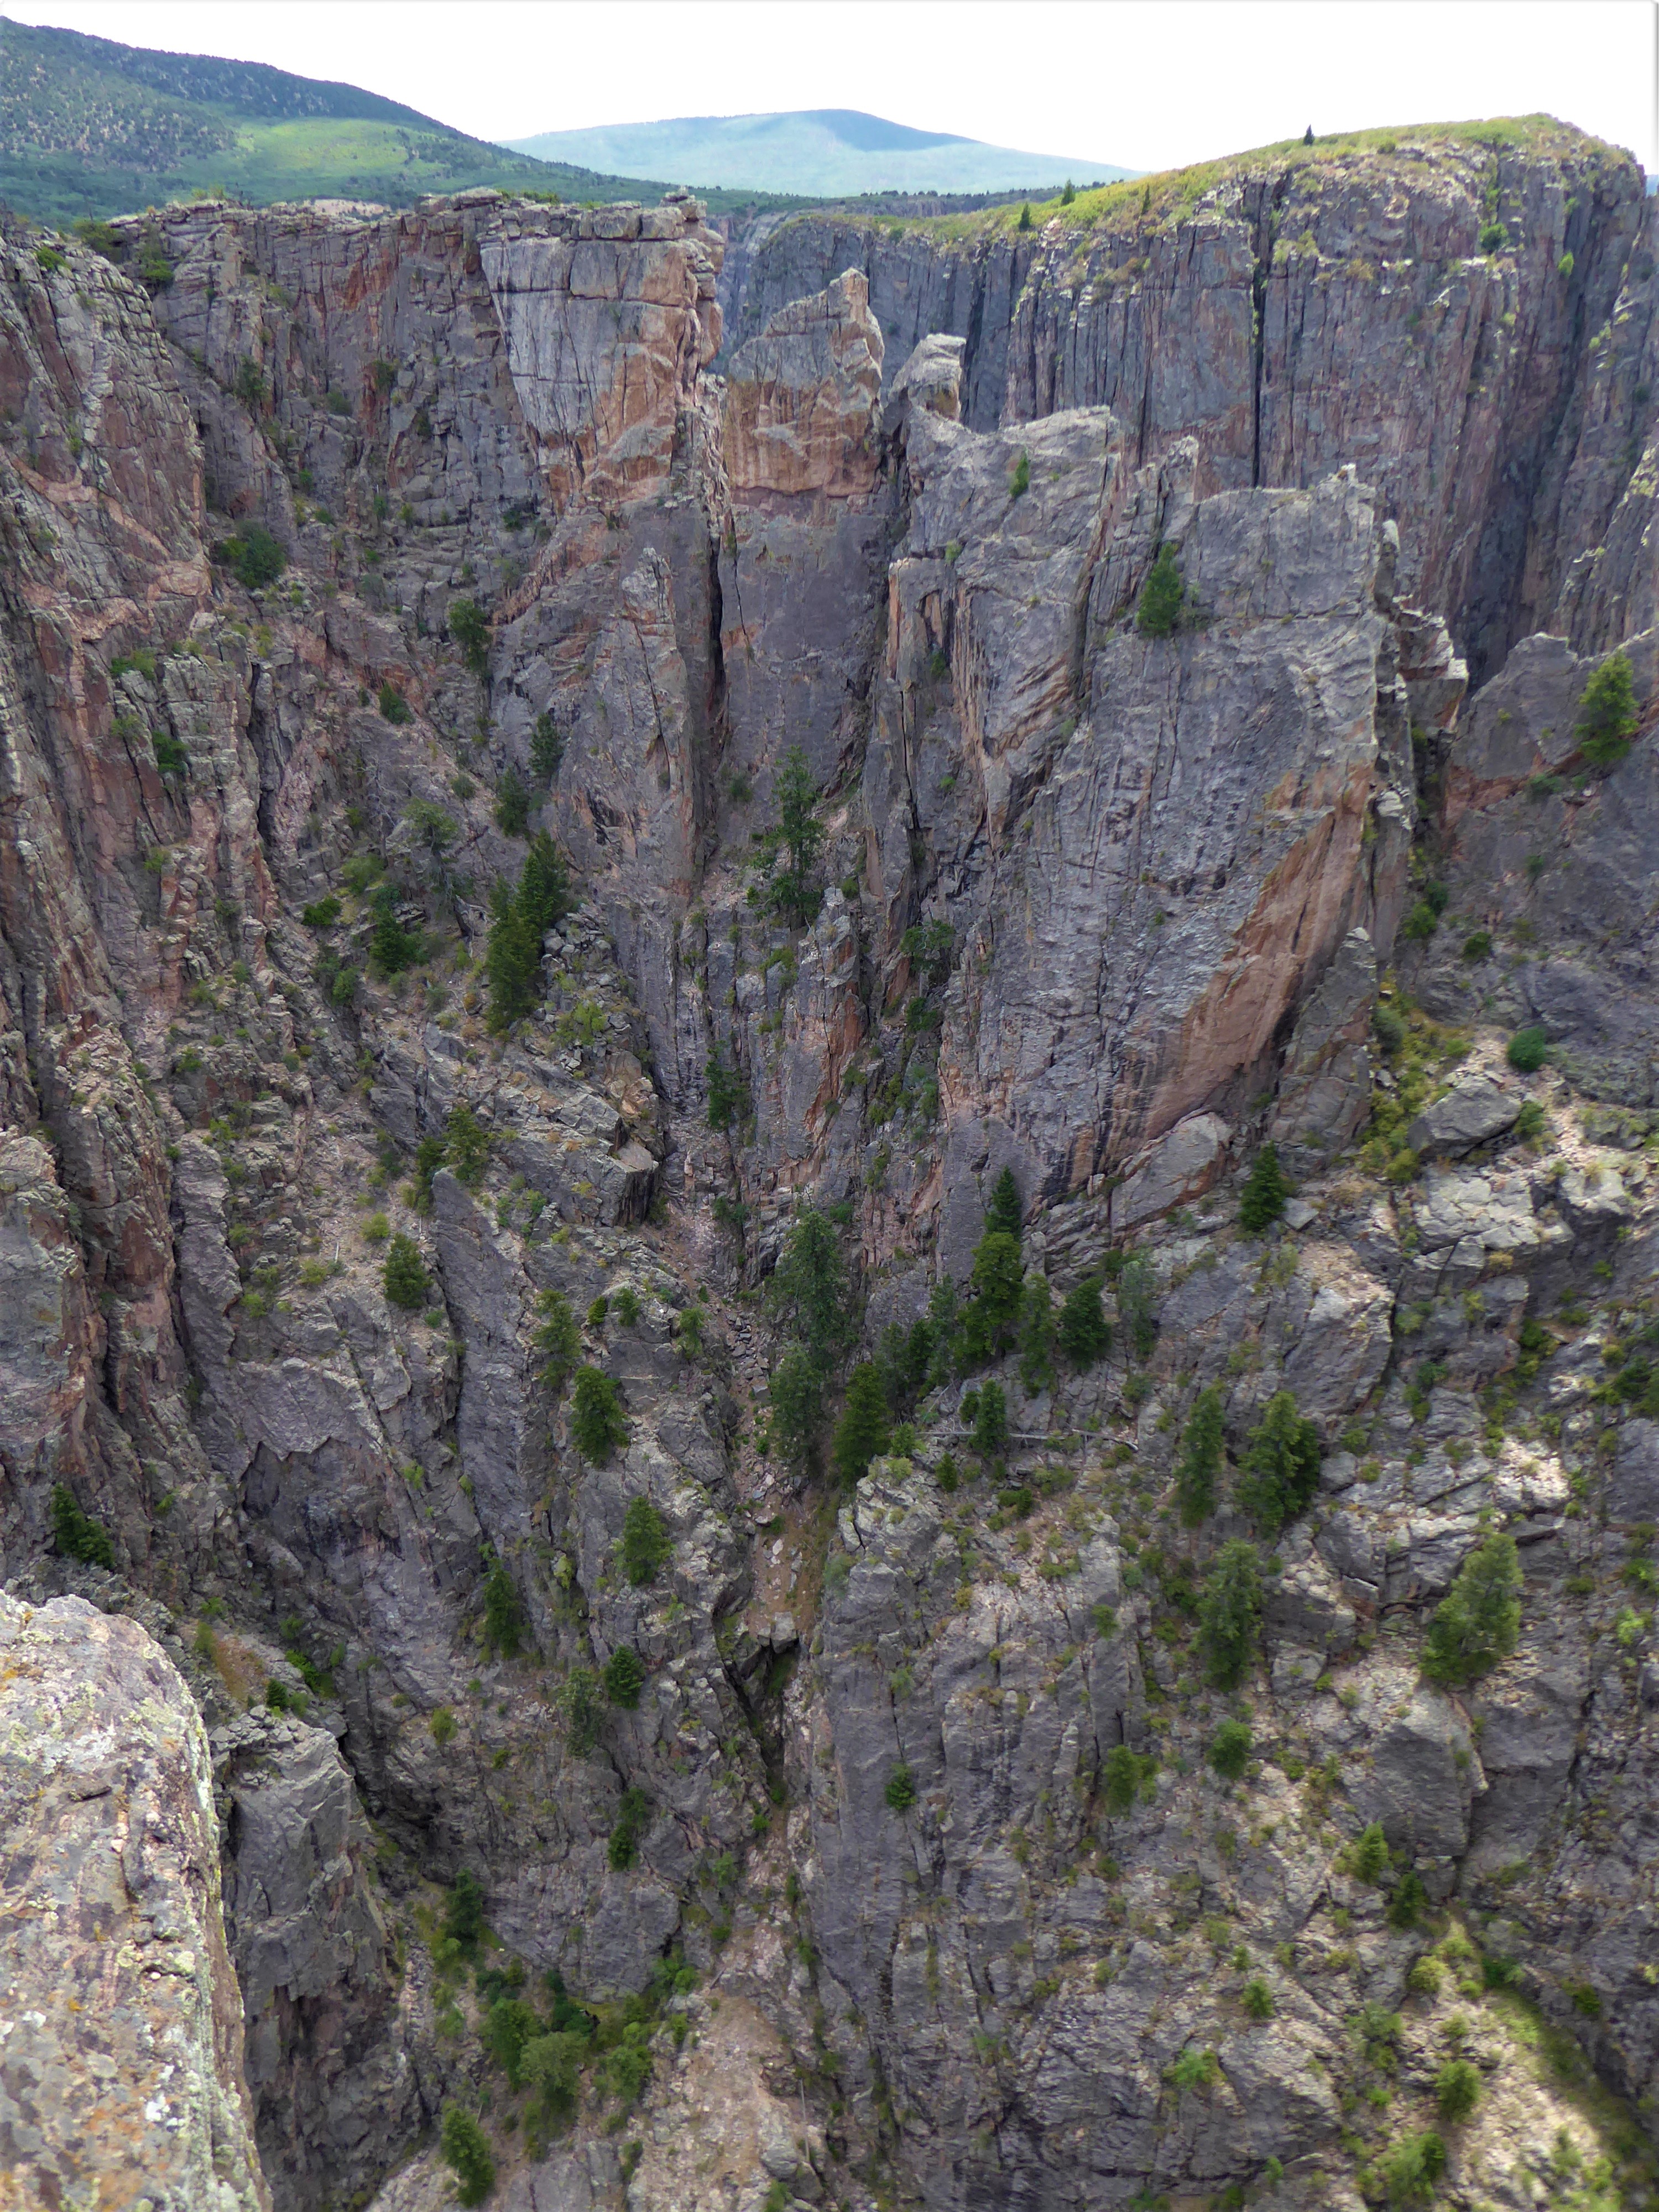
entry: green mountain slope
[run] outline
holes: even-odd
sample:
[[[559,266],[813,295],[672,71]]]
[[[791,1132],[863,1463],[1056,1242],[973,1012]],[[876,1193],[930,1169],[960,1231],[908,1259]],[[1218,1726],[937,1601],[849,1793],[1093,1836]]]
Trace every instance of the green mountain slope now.
[[[349,85],[302,78],[267,66],[135,48],[70,32],[0,21],[0,198],[21,214],[52,223],[112,215],[202,191],[220,192],[258,204],[293,198],[335,196],[406,206],[422,194],[487,185],[580,200],[659,198],[663,185],[536,158],[475,140],[411,109]],[[721,207],[753,204],[753,193],[722,194]]]
[[[974,192],[1119,179],[1133,173],[1090,157],[1041,155],[1005,149],[958,136],[921,131],[857,111],[826,110],[727,117],[690,118],[543,134],[509,142],[517,151],[550,161],[572,161],[649,171],[702,189],[714,185],[820,195],[900,191]]]

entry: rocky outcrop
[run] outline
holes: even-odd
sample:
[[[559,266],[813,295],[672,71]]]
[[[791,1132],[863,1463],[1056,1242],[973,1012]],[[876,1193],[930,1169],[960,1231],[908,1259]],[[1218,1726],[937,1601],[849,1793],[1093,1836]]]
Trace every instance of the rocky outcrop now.
[[[1237,160],[1204,174],[1113,187],[1023,236],[1012,218],[899,225],[830,215],[762,219],[754,244],[733,245],[731,340],[740,343],[779,307],[851,265],[865,274],[892,374],[928,332],[951,331],[966,340],[963,417],[976,428],[1011,426],[1082,405],[1107,405],[1133,428],[1138,465],[1188,436],[1199,441],[1204,489],[1307,485],[1352,462],[1402,530],[1404,592],[1445,616],[1480,674],[1495,669],[1513,641],[1570,605],[1591,645],[1613,642],[1593,629],[1616,602],[1620,629],[1646,626],[1623,613],[1640,583],[1646,477],[1631,471],[1650,432],[1657,379],[1648,371],[1655,264],[1639,178],[1624,158],[1548,126],[1512,136],[1401,134],[1388,150],[1334,144]]]
[[[101,2200],[215,2208],[215,2212],[266,2212],[271,2202],[258,2163],[243,2069],[243,2019],[219,1895],[219,1847],[207,1736],[184,1682],[143,1629],[69,1597],[35,1609],[0,1595],[0,1802],[8,1841],[0,1922],[4,1926],[5,2045],[0,2075],[1,2201],[12,2206]]]

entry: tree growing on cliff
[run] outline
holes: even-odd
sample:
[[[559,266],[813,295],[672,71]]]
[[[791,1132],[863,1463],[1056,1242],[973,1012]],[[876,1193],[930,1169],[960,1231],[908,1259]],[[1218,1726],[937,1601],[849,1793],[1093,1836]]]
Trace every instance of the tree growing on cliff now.
[[[825,833],[815,807],[819,795],[803,750],[796,744],[787,750],[780,764],[775,784],[779,818],[772,829],[754,834],[754,866],[761,879],[750,891],[750,901],[779,915],[790,927],[805,927],[816,916],[823,895],[817,872]]]
[[[54,1542],[60,1555],[113,1571],[116,1562],[111,1538],[102,1526],[82,1510],[66,1486],[55,1483],[51,1495]]]
[[[477,2120],[459,2106],[452,2105],[445,2109],[441,2134],[441,2154],[457,2178],[457,2202],[465,2208],[483,2205],[495,2185],[495,2168],[487,2138]]]
[[[1182,1525],[1190,1528],[1198,1527],[1214,1510],[1218,1484],[1224,1463],[1224,1429],[1221,1393],[1214,1385],[1200,1391],[1182,1435],[1181,1456],[1176,1469],[1176,1497]]]
[[[1632,665],[1625,652],[1611,653],[1593,672],[1581,697],[1575,733],[1581,753],[1592,765],[1605,769],[1617,764],[1629,750],[1639,723]]]
[[[1144,635],[1166,638],[1177,628],[1185,594],[1174,546],[1167,541],[1159,547],[1152,568],[1143,586],[1137,610],[1137,626]]]
[[[663,1516],[648,1499],[641,1495],[632,1499],[625,1513],[620,1545],[621,1562],[630,1587],[641,1588],[653,1583],[672,1554],[673,1544]]]
[[[1000,1231],[1011,1236],[1018,1242],[1021,1234],[1023,1221],[1023,1202],[1011,1168],[1005,1165],[994,1183],[985,1215],[986,1231]]]
[[[1209,1680],[1214,1687],[1231,1690],[1241,1682],[1255,1656],[1261,1603],[1259,1562],[1254,1545],[1236,1538],[1224,1544],[1216,1556],[1199,1601],[1200,1638]]]
[[[383,1268],[383,1291],[389,1304],[408,1311],[418,1310],[425,1303],[429,1291],[429,1279],[417,1245],[407,1235],[399,1233],[390,1240]]]
[[[1240,1194],[1239,1222],[1247,1235],[1259,1235],[1282,1216],[1291,1189],[1279,1163],[1275,1145],[1267,1142],[1259,1150]]]
[[[503,1659],[515,1658],[520,1647],[524,1627],[524,1615],[518,1592],[503,1563],[497,1558],[492,1558],[485,1585],[483,1639],[487,1649]]]
[[[1516,1540],[1509,1534],[1493,1533],[1465,1559],[1431,1624],[1422,1660],[1423,1672],[1433,1681],[1452,1686],[1465,1686],[1488,1672],[1515,1649],[1520,1631],[1522,1578]]]
[[[492,926],[483,963],[489,990],[489,1026],[501,1035],[532,1011],[538,998],[543,943],[547,931],[576,904],[561,859],[545,831],[532,839],[515,890],[498,882],[491,891]]]
[[[629,1428],[615,1382],[591,1363],[576,1370],[571,1413],[572,1435],[584,1457],[596,1466],[605,1464],[615,1449],[628,1443]]]
[[[1111,1329],[1102,1304],[1102,1277],[1091,1274],[1069,1293],[1061,1308],[1055,1334],[1060,1350],[1073,1367],[1081,1372],[1096,1364],[1110,1350]]]
[[[1242,1462],[1239,1503],[1270,1537],[1306,1510],[1316,1489],[1322,1455],[1321,1437],[1316,1424],[1301,1415],[1293,1394],[1283,1389],[1270,1399],[1262,1419],[1249,1437]]]
[[[470,671],[481,678],[487,673],[491,630],[489,619],[471,598],[461,598],[453,602],[448,611],[447,623],[450,635],[461,651]]]
[[[836,1431],[832,1449],[833,1460],[844,1486],[854,1487],[867,1470],[872,1460],[886,1450],[890,1440],[886,1400],[879,1368],[872,1361],[855,1365],[849,1378],[842,1414]]]

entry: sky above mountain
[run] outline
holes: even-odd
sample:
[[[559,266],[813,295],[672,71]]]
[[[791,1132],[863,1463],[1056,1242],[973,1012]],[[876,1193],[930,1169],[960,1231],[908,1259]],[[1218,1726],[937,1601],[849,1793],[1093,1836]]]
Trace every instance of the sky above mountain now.
[[[1164,168],[1301,132],[1544,110],[1625,147],[1654,167],[1654,13],[1647,0],[1443,0],[1416,7],[1391,0],[277,0],[206,6],[183,0],[12,0],[9,14],[136,45],[216,53],[360,85],[497,143],[651,118],[741,115],[820,106],[872,110],[915,128],[1139,170]]]

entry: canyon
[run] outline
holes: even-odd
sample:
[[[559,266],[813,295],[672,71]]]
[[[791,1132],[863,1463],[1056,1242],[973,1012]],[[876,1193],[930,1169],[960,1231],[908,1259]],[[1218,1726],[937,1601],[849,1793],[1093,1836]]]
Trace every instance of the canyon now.
[[[0,1787],[6,1809],[0,2203],[404,2212],[485,2201],[524,2212],[1458,2204],[1657,2202],[1659,984],[1654,967],[1659,337],[1653,206],[1629,157],[1544,118],[1320,141],[1019,210],[879,221],[825,211],[715,223],[693,198],[574,209],[476,189],[396,214],[200,201],[118,220],[90,242],[0,222]],[[1485,1569],[1512,1577],[1519,1620],[1461,1668],[1435,1656]]]

